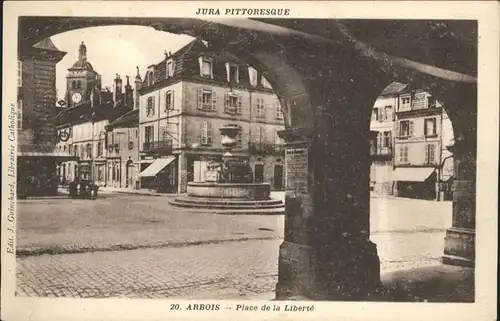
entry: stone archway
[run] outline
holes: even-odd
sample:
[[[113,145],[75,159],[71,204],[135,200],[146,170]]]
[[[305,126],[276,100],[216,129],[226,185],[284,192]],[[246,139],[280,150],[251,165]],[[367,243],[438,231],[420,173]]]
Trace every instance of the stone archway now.
[[[287,177],[294,177],[287,182],[286,197],[285,239],[280,248],[278,298],[300,295],[313,299],[364,299],[372,290],[380,285],[380,265],[375,244],[369,241],[369,126],[372,104],[386,84],[394,80],[409,83],[430,91],[443,102],[453,124],[456,138],[457,174],[456,193],[461,195],[462,199],[455,198],[453,209],[453,227],[448,231],[445,254],[455,262],[474,262],[475,180],[476,125],[469,122],[477,113],[475,77],[465,75],[378,52],[359,40],[350,32],[352,24],[326,20],[312,22],[329,33],[317,35],[311,30],[298,27],[300,21],[279,22],[273,25],[294,24],[287,27],[262,29],[221,23],[208,22],[194,19],[130,18],[74,18],[36,17],[37,21],[27,19],[25,29],[21,18],[20,47],[29,46],[48,36],[65,31],[92,26],[125,24],[151,26],[158,30],[201,37],[219,50],[227,50],[261,71],[273,87],[283,105],[287,129],[280,134],[287,144]],[[436,61],[446,60],[442,52]],[[460,108],[465,102],[470,108]],[[444,64],[451,68],[455,64]]]

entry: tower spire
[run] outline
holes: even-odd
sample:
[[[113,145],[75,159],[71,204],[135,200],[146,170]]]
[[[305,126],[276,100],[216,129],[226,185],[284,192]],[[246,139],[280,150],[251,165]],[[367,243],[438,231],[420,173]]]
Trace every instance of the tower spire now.
[[[83,41],[82,41],[79,47],[79,60],[86,60],[87,58],[87,49]]]
[[[140,67],[136,66],[137,72],[135,79],[137,80],[141,80],[141,78],[139,68]]]

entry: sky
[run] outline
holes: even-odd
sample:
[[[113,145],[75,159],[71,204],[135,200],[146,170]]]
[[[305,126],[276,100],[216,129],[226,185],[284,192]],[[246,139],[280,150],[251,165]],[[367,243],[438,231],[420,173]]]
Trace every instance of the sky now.
[[[173,53],[192,40],[191,36],[177,35],[155,30],[149,27],[133,26],[107,26],[81,29],[67,32],[52,36],[51,39],[59,50],[67,52],[66,56],[56,65],[56,84],[58,99],[64,98],[66,91],[66,80],[67,70],[77,61],[79,44],[83,41],[87,48],[87,60],[93,65],[94,70],[102,75],[102,86],[113,88],[113,80],[117,72],[122,77],[125,86],[126,75],[129,75],[132,86],[136,73],[136,67],[138,65],[143,79],[147,66],[157,63],[164,59],[165,50]]]

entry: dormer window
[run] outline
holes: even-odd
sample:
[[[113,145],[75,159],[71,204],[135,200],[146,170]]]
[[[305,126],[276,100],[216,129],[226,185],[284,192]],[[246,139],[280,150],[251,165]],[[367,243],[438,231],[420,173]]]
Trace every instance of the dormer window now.
[[[258,74],[257,70],[252,67],[250,67],[248,68],[249,76],[249,80],[252,87],[257,87],[258,85]]]
[[[154,84],[154,71],[152,70],[151,69],[148,73],[148,86],[150,86]]]
[[[235,64],[230,63],[226,63],[226,70],[227,76],[227,80],[230,84],[230,82],[239,83],[239,67]]]
[[[173,59],[169,59],[167,62],[166,69],[166,76],[167,78],[175,76],[174,75],[174,64]]]
[[[207,57],[200,57],[199,59],[200,71],[200,75],[203,77],[209,78],[213,78],[213,61],[211,58]]]

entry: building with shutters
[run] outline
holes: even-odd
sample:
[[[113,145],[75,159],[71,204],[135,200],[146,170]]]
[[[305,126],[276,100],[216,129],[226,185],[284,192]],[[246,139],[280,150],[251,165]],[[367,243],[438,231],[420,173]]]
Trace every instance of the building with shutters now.
[[[137,92],[133,90],[128,75],[124,87],[122,78],[117,74],[114,80],[113,89],[102,88],[101,77],[94,69],[87,56],[87,48],[82,41],[78,50],[79,54],[78,59],[67,72],[67,91],[65,96],[68,101],[67,106],[59,115],[57,119],[57,128],[59,136],[68,137],[63,141],[58,142],[57,147],[60,151],[73,155],[74,159],[61,163],[58,169],[61,184],[65,184],[76,179],[91,180],[96,184],[103,186],[124,187],[129,185],[130,179],[124,175],[128,173],[127,166],[131,167],[130,159],[137,166],[138,153],[137,148],[137,134],[133,135],[135,142],[135,146],[129,144],[130,137],[127,126],[135,126],[136,132],[138,128],[138,115],[135,111],[136,121],[130,120],[130,114],[134,109],[138,97]],[[116,129],[109,125],[116,122]],[[135,155],[134,160],[128,157]]]
[[[440,103],[428,93],[418,89],[414,89],[407,85],[394,82],[387,87],[378,98],[374,105],[372,114],[371,129],[374,133],[371,148],[372,163],[371,168],[371,186],[373,192],[398,196],[425,199],[445,199],[451,195],[451,184],[453,173],[453,156],[448,147],[453,140],[453,131],[451,122]]]
[[[173,54],[166,53],[163,61],[148,67],[142,82],[140,91],[139,132],[140,164],[139,185],[143,188],[154,188],[164,192],[181,193],[186,191],[187,181],[204,181],[204,173],[210,161],[220,161],[222,153],[221,137],[218,129],[226,124],[232,124],[240,127],[239,143],[232,154],[248,161],[254,170],[255,181],[270,182],[274,189],[284,189],[284,152],[282,140],[278,137],[277,132],[285,128],[280,102],[267,81],[254,69],[228,53],[213,52],[200,40],[194,40]]]

